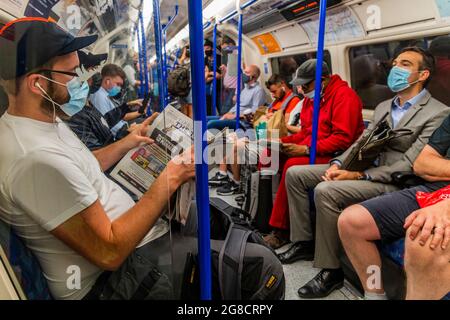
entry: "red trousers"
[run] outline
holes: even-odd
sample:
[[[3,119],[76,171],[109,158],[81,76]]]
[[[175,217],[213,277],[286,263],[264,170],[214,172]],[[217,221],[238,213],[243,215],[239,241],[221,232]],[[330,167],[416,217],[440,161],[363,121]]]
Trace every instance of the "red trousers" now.
[[[289,211],[287,190],[285,185],[286,173],[289,168],[294,166],[305,165],[309,165],[309,157],[297,157],[295,158],[290,158],[285,161],[281,160],[280,170],[282,170],[282,175],[280,183],[273,206],[271,217],[269,224],[273,227],[279,229],[286,230],[290,230],[289,217]],[[331,157],[317,157],[316,164],[327,164],[331,159]]]

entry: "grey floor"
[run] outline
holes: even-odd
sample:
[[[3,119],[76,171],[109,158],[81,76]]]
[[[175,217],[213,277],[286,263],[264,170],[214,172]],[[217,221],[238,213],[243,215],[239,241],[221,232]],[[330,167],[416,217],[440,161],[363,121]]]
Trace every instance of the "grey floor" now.
[[[321,270],[313,268],[313,262],[302,261],[289,265],[284,265],[284,270],[286,282],[286,288],[285,299],[288,300],[304,300],[298,296],[297,292],[298,288],[304,285],[316,275]],[[356,292],[349,283],[346,282],[343,288],[334,292],[329,296],[319,300],[357,300],[361,299],[354,293]],[[234,199],[238,196],[237,195],[231,196],[218,196],[215,188],[210,188],[210,197],[217,197],[222,199],[231,205],[238,207]],[[276,251],[281,254],[284,251],[288,250],[290,245],[288,245]],[[217,171],[213,170],[209,173],[211,178]]]

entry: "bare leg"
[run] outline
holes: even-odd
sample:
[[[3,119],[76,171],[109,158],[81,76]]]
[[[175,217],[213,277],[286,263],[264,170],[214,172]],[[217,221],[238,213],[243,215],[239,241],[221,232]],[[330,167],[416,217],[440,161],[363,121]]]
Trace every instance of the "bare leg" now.
[[[357,273],[366,293],[384,294],[384,290],[381,277],[381,258],[378,250],[373,241],[380,240],[380,234],[377,226],[373,218],[366,208],[360,205],[355,205],[346,209],[341,215],[338,222],[339,233],[342,243],[349,258]]]
[[[233,175],[233,179],[236,181],[240,181],[241,175],[240,177],[241,171],[241,164],[245,164],[245,148],[246,146],[245,139],[237,139],[233,147],[233,155],[234,153],[233,160],[231,166],[231,170]]]
[[[405,266],[407,275],[407,300],[441,300],[446,294],[450,292],[450,246],[443,250],[439,247],[434,250],[430,250],[431,236],[425,247],[419,244],[418,238],[413,242],[409,237],[409,231],[406,240]]]

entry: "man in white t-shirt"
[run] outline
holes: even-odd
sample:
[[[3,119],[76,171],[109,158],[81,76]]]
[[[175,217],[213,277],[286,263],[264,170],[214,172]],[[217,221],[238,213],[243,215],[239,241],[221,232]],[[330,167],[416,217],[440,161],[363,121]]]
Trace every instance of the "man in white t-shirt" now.
[[[164,226],[157,221],[165,208],[170,197],[182,183],[194,177],[195,173],[194,165],[172,161],[148,191],[137,204],[116,184],[102,173],[112,166],[130,150],[142,143],[153,143],[145,134],[153,118],[149,119],[121,141],[91,153],[60,119],[75,114],[84,107],[89,89],[75,74],[79,61],[76,51],[96,42],[97,36],[74,38],[52,22],[39,18],[15,20],[0,30],[0,82],[7,92],[10,104],[8,110],[0,119],[0,144],[2,148],[0,155],[0,219],[12,226],[14,230],[38,258],[54,299],[82,299],[88,294],[98,279],[106,271],[123,270],[123,265],[129,265],[129,257],[135,253],[137,248],[146,248],[148,243],[164,233]],[[69,282],[74,270],[79,270],[80,283]]]

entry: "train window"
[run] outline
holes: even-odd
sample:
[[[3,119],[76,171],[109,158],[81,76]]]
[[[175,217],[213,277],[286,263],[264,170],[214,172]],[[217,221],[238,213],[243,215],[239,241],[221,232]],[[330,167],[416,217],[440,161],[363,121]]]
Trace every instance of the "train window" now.
[[[366,109],[375,109],[378,104],[394,96],[387,86],[387,78],[391,68],[391,60],[404,48],[410,46],[417,46],[430,50],[436,59],[436,71],[428,87],[433,97],[450,107],[450,84],[448,80],[450,77],[450,36],[441,36],[439,37],[430,37],[398,41],[354,47],[349,50],[350,59],[352,86],[362,99]]]
[[[310,53],[306,53],[275,58],[271,60],[273,74],[278,74],[285,78],[285,79],[290,82],[297,69],[301,64],[310,59],[316,58],[316,52],[312,52]],[[324,51],[324,59],[328,64],[331,70],[332,69],[331,58],[329,51]]]

